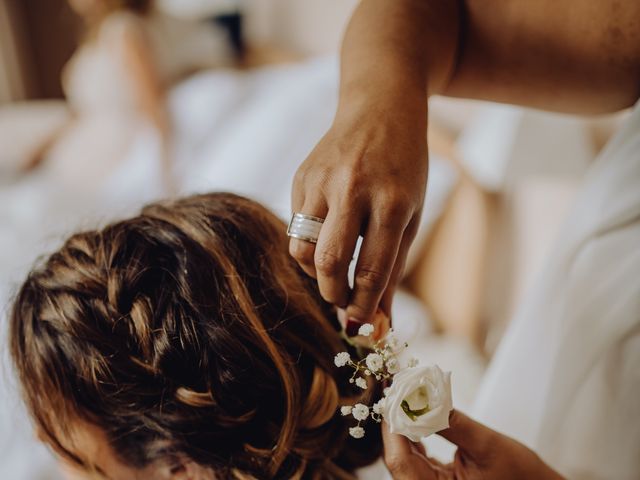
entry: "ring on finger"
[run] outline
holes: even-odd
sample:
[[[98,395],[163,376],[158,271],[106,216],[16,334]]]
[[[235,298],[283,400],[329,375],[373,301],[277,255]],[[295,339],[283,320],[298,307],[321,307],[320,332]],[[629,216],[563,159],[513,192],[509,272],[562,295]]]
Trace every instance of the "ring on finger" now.
[[[319,217],[296,212],[292,216],[287,229],[287,236],[315,244],[317,242],[324,219]]]

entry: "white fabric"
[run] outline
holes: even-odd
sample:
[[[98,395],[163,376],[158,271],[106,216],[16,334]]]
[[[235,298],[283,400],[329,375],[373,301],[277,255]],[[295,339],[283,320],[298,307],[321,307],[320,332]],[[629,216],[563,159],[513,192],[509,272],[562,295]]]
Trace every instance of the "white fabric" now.
[[[613,139],[590,169],[572,212],[538,281],[536,287],[513,320],[493,360],[477,401],[474,414],[479,420],[522,441],[540,453],[546,461],[571,479],[640,479],[640,305],[640,104],[625,126]]]

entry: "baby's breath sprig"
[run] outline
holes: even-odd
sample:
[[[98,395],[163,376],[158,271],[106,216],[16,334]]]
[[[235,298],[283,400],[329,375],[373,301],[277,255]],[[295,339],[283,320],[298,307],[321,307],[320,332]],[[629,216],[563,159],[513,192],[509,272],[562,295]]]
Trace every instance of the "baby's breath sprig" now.
[[[368,387],[367,377],[371,377],[378,381],[390,380],[400,369],[399,361],[397,357],[401,350],[407,347],[407,343],[400,344],[392,329],[390,329],[386,337],[373,345],[372,352],[362,359],[354,361],[348,352],[339,352],[334,359],[335,365],[339,367],[351,367],[354,371],[349,381],[365,391]],[[356,426],[349,429],[350,436],[358,439],[364,437],[365,431],[361,424],[370,418],[379,424],[382,420],[385,398],[383,397],[370,407],[361,403],[352,406],[346,405],[341,407],[340,411],[343,416],[352,415],[357,422]],[[360,336],[368,337],[374,332],[374,325],[367,323],[361,326],[358,332]]]

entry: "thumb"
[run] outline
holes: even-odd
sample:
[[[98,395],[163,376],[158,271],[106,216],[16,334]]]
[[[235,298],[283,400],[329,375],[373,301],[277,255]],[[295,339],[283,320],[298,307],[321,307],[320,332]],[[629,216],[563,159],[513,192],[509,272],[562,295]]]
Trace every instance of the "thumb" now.
[[[383,421],[382,426],[382,433],[384,448],[384,461],[394,480],[412,480],[416,479],[433,480],[437,480],[437,474],[425,456],[420,453],[420,449],[416,448],[405,436],[390,433],[387,423]]]
[[[449,419],[449,428],[445,430],[438,432],[438,434],[454,444],[462,451],[473,458],[478,458],[484,456],[485,452],[491,447],[499,437],[498,433],[479,423],[457,410],[452,410]]]

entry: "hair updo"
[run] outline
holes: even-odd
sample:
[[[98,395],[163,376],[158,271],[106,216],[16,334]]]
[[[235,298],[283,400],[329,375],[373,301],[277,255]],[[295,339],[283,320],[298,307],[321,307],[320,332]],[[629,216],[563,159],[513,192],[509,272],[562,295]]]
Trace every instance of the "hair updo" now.
[[[11,351],[29,410],[41,435],[58,453],[79,464],[83,462],[61,442],[75,420],[85,421],[102,429],[117,456],[128,465],[141,468],[158,460],[184,457],[213,470],[218,478],[352,478],[353,471],[376,460],[382,450],[378,427],[372,424],[365,439],[355,440],[348,436],[349,419],[336,412],[341,404],[351,404],[363,394],[348,382],[348,373],[333,366],[333,356],[344,349],[334,311],[320,298],[315,281],[306,276],[287,252],[288,241],[283,223],[258,203],[230,194],[216,193],[148,206],[134,218],[73,236],[41,266],[31,273],[18,293],[11,316],[10,331]]]

